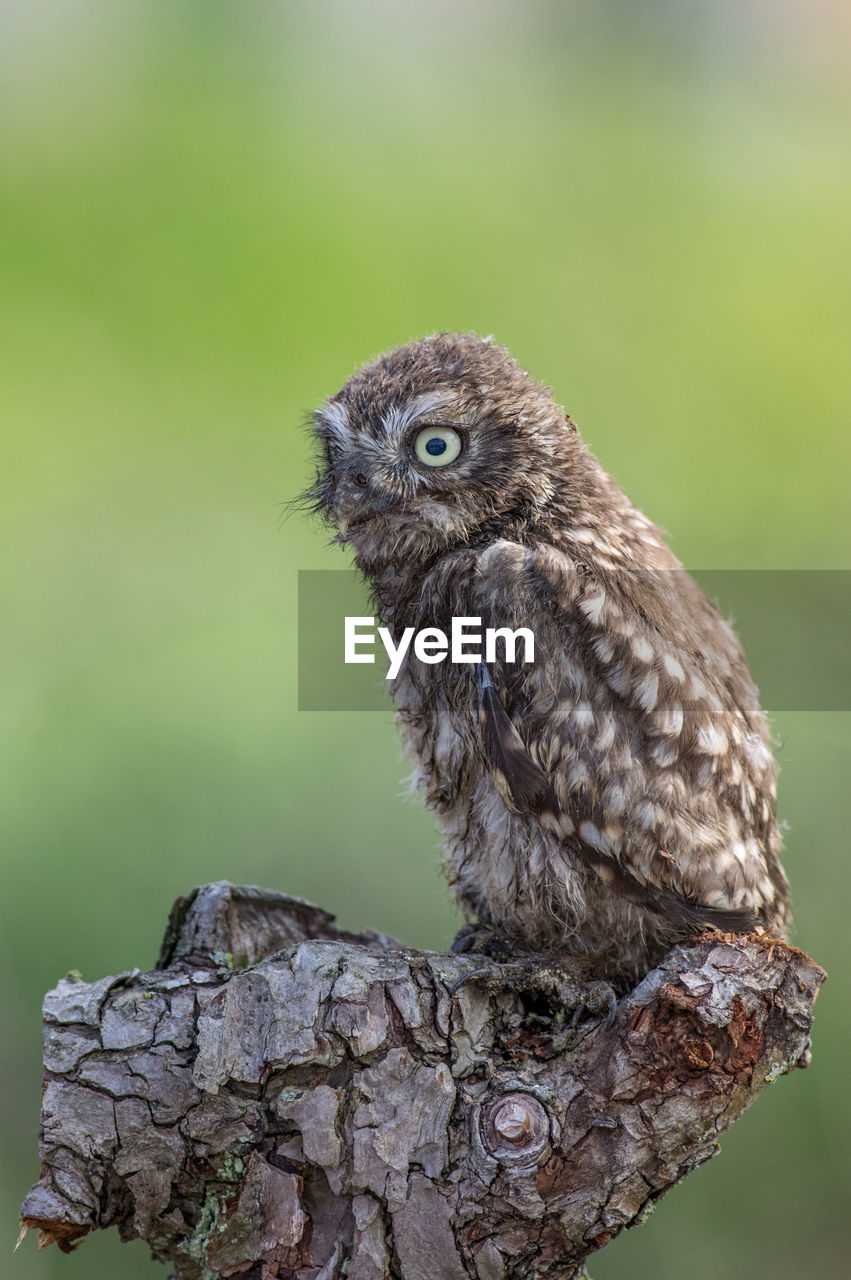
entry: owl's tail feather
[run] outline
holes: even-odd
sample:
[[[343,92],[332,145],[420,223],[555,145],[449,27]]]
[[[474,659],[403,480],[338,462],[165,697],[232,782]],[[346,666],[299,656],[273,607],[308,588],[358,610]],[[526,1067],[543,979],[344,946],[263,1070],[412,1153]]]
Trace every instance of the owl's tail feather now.
[[[752,932],[760,922],[756,913],[746,909],[739,910],[710,907],[659,886],[644,886],[627,873],[623,873],[625,879],[631,881],[637,892],[627,892],[626,896],[665,919],[685,934],[702,932],[710,927],[725,933],[743,934]]]

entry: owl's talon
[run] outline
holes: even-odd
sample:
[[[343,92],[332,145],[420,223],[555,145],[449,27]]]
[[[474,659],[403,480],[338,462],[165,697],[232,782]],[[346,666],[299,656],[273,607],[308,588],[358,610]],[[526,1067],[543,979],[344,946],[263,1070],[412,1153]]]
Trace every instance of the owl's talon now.
[[[470,980],[482,977],[490,976],[491,970],[484,968],[477,968],[479,969],[470,970],[461,975],[452,985],[449,989],[449,995],[451,999],[455,998],[456,994],[462,985]]]
[[[476,938],[480,931],[478,927],[470,924],[465,924],[459,929],[454,938],[449,949],[451,954],[465,954],[474,948]]]
[[[606,1014],[606,1028],[610,1029],[615,1021],[618,1008],[618,1002],[616,994],[611,985],[604,981],[593,981],[586,984],[583,993],[583,1002],[576,1007],[571,1020],[571,1026],[576,1027],[583,1021],[583,1015],[593,1015]]]
[[[517,955],[517,946],[509,939],[482,925],[466,924],[458,931],[450,947],[450,952],[457,955],[470,954],[479,954],[498,961],[514,960]]]

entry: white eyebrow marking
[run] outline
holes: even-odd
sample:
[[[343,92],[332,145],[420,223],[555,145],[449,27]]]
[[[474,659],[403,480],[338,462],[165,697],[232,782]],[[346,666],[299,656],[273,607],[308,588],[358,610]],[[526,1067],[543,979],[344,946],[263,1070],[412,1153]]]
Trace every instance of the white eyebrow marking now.
[[[328,401],[321,407],[320,416],[323,424],[331,435],[338,441],[342,443],[350,438],[350,432],[348,414],[344,405],[338,401]]]
[[[421,395],[401,405],[392,407],[383,417],[383,423],[389,435],[399,438],[414,423],[422,417],[437,410],[450,406],[457,399],[452,392],[439,390]]]

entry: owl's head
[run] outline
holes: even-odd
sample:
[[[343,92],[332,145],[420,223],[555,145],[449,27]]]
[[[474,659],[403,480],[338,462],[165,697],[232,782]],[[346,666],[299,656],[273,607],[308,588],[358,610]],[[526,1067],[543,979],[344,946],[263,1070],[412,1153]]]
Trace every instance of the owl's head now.
[[[338,539],[352,544],[359,563],[367,571],[399,557],[420,558],[477,537],[504,536],[535,521],[551,502],[564,459],[577,439],[574,426],[554,403],[547,389],[532,379],[503,348],[470,334],[441,334],[399,347],[362,368],[314,414],[314,427],[321,449],[316,481],[307,495],[316,509],[338,527]]]

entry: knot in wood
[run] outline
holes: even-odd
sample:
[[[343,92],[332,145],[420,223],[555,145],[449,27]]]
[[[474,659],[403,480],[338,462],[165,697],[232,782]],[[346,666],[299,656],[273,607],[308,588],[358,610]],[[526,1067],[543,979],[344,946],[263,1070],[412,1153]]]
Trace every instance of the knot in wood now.
[[[529,1162],[537,1158],[549,1143],[550,1127],[548,1114],[539,1100],[529,1093],[513,1092],[499,1096],[485,1108],[482,1115],[482,1138],[485,1146],[491,1155],[503,1162],[508,1161]]]

